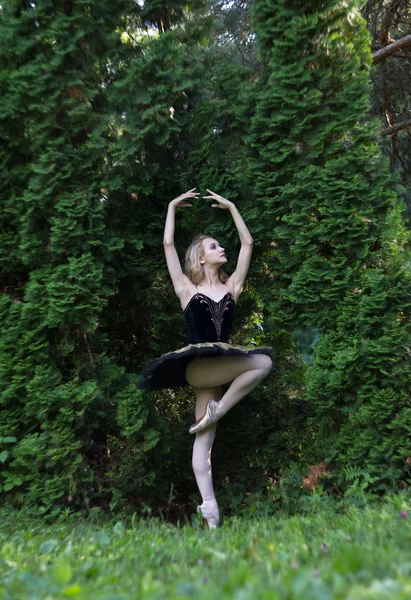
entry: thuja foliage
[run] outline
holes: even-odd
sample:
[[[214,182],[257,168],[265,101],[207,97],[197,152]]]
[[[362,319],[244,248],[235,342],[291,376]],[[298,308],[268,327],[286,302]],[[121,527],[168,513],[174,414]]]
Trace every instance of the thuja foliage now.
[[[121,458],[134,470],[135,488],[140,489],[150,477],[145,465],[145,452],[155,445],[158,435],[150,422],[149,407],[142,405],[134,376],[127,375],[107,355],[107,341],[99,321],[103,309],[114,292],[118,276],[114,259],[124,244],[123,237],[106,225],[107,213],[103,185],[105,178],[108,129],[106,113],[114,76],[110,61],[116,62],[122,50],[120,35],[124,7],[121,3],[76,1],[15,3],[7,0],[2,3],[0,24],[1,56],[0,86],[2,95],[0,132],[2,165],[1,214],[1,288],[0,313],[2,333],[0,344],[1,383],[2,387],[0,435],[17,439],[9,453],[2,477],[13,476],[19,483],[7,497],[15,502],[33,503],[45,510],[55,504],[89,505],[101,500],[111,483],[107,476]]]
[[[275,281],[266,294],[272,324],[313,326],[323,335],[314,352],[314,367],[308,371],[307,403],[314,416],[307,432],[312,449],[311,460],[328,459],[336,469],[354,463],[391,483],[407,475],[407,459],[411,453],[409,437],[409,397],[406,382],[410,374],[409,352],[410,276],[401,206],[395,193],[395,184],[377,145],[374,125],[367,120],[369,85],[369,39],[356,3],[257,0],[254,6],[254,24],[265,72],[258,83],[250,143],[254,153],[250,160],[250,167],[255,177],[258,202],[267,215],[267,239],[272,241],[266,263]],[[340,483],[344,488],[344,478],[341,474]]]
[[[348,482],[346,477],[349,467],[357,466],[362,469],[359,479],[367,488],[372,486],[380,490],[392,489],[401,481],[411,482],[411,457],[410,426],[411,412],[408,382],[411,376],[410,318],[411,308],[411,267],[401,246],[404,242],[404,234],[398,220],[388,231],[381,249],[376,253],[375,264],[359,273],[355,290],[346,294],[334,327],[326,332],[316,347],[314,366],[309,373],[307,399],[315,411],[311,422],[317,429],[312,449],[314,457],[326,457],[331,464],[339,467],[332,481],[343,489]]]
[[[306,321],[321,327],[334,323],[336,306],[352,283],[353,274],[378,245],[388,211],[395,199],[391,178],[377,146],[373,140],[374,128],[363,118],[368,105],[369,83],[369,40],[364,24],[354,6],[330,0],[326,3],[261,1],[255,3],[254,17],[258,44],[266,70],[257,87],[255,111],[250,142],[255,152],[251,162],[259,202],[271,217],[267,229],[273,243],[269,264],[278,292],[272,300],[271,311],[281,321]]]

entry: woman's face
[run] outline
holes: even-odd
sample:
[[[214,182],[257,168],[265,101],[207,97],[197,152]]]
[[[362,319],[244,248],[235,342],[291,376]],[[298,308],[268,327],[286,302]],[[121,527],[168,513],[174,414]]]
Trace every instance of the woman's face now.
[[[212,238],[207,238],[202,241],[203,247],[203,252],[200,260],[202,264],[217,265],[221,266],[227,262],[227,259],[225,253],[224,248],[220,246],[216,240]]]

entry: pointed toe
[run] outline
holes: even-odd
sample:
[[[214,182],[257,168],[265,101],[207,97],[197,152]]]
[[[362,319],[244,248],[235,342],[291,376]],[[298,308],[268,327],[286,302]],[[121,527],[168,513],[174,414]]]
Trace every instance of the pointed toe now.
[[[217,504],[213,505],[208,505],[204,503],[198,506],[197,512],[202,514],[203,518],[208,522],[209,529],[217,529],[219,525],[220,520],[219,509]]]
[[[189,429],[190,434],[194,434],[205,429],[218,420],[218,409],[219,403],[214,400],[210,400],[207,405],[205,415],[197,421]]]

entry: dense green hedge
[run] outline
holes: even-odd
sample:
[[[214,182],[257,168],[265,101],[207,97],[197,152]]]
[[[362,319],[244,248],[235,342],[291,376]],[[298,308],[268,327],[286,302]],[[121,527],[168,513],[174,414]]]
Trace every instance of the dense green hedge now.
[[[344,489],[352,478],[348,467],[354,467],[382,490],[409,478],[407,459],[411,453],[407,380],[410,374],[410,264],[402,212],[405,206],[397,199],[395,180],[378,148],[375,125],[365,118],[369,100],[369,38],[357,3],[272,1],[256,0],[254,13],[257,40],[266,69],[256,87],[256,105],[249,139],[254,152],[250,160],[258,203],[265,215],[268,238],[272,239],[272,248],[267,254],[267,264],[274,281],[264,296],[272,326],[311,326],[322,336],[313,353],[314,366],[307,370],[307,391],[304,396],[310,416],[306,432],[312,436],[304,457],[305,462],[327,461],[335,474],[340,489]]]
[[[233,342],[273,345],[276,353],[276,370],[220,424],[214,454],[215,480],[221,502],[234,506],[249,494],[277,483],[291,462],[300,468],[327,459],[338,489],[345,489],[356,473],[374,487],[389,488],[408,478],[409,289],[407,242],[395,182],[377,147],[374,125],[366,117],[369,95],[369,41],[356,4],[256,0],[253,7],[259,57],[244,53],[233,42],[223,44],[203,3],[169,6],[162,2],[135,4],[71,0],[51,4],[43,0],[23,5],[6,0],[1,7],[0,50],[1,257],[0,337],[1,416],[0,429],[1,495],[17,505],[30,504],[43,511],[69,506],[139,507],[163,502],[172,494],[179,502],[197,498],[190,460],[192,438],[186,434],[194,406],[190,390],[166,391],[150,396],[137,390],[138,373],[149,359],[185,344],[185,325],[166,270],[161,243],[167,203],[187,188],[213,189],[236,202],[255,239],[255,254],[246,290],[239,305]],[[181,254],[196,233],[207,230],[228,248],[229,269],[234,269],[239,238],[225,211],[214,211],[201,199],[192,208],[177,212],[176,246]],[[301,350],[313,365],[307,368],[299,356]]]

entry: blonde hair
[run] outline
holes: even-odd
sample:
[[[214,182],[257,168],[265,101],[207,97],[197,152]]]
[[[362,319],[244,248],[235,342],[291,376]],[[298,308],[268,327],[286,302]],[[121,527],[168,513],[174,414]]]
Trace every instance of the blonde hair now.
[[[200,261],[204,251],[203,241],[211,236],[202,233],[196,236],[191,243],[186,252],[185,259],[185,265],[184,270],[187,276],[194,285],[200,285],[204,279],[204,267]],[[219,268],[219,277],[221,282],[224,283],[228,280],[228,275]]]

